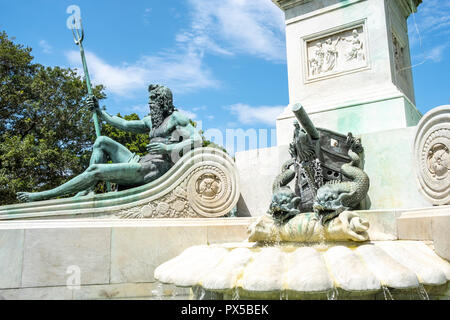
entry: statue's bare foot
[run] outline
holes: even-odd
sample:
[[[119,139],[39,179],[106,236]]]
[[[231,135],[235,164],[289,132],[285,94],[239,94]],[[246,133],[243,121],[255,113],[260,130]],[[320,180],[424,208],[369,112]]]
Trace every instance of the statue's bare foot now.
[[[25,192],[17,192],[17,199],[21,202],[29,202],[34,201],[32,194],[33,193]]]

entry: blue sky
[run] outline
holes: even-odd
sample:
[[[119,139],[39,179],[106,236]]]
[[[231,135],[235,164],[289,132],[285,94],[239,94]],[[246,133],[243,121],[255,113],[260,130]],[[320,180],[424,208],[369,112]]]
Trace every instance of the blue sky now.
[[[102,102],[110,113],[128,114],[134,112],[142,116],[148,113],[148,98],[147,87],[149,83],[160,83],[168,86],[174,91],[174,104],[195,120],[200,121],[203,129],[215,128],[224,133],[226,128],[259,129],[275,128],[275,118],[288,103],[288,93],[283,14],[270,0],[174,0],[167,1],[147,0],[120,1],[54,0],[13,1],[0,0],[0,29],[15,37],[17,42],[32,47],[36,62],[49,66],[78,67],[80,62],[79,52],[73,42],[71,32],[66,26],[66,21],[70,15],[66,11],[71,4],[80,7],[86,34],[84,45],[87,52],[87,59],[93,83],[102,83],[106,85],[108,98]],[[417,13],[409,18],[408,22],[417,108],[423,113],[436,106],[450,103],[450,1],[424,0]],[[275,143],[269,139],[261,147]]]

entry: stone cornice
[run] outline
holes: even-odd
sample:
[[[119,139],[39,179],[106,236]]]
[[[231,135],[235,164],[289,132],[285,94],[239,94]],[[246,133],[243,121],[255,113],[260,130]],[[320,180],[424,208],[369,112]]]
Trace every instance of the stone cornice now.
[[[272,0],[272,2],[284,11],[291,8],[308,2],[314,1],[316,0]],[[417,12],[417,8],[422,2],[422,0],[386,0],[389,1],[400,1],[401,4],[408,13],[409,14],[415,12]]]
[[[403,8],[407,15],[408,16],[412,13],[413,13],[417,12],[417,8],[422,2],[422,0],[400,0],[399,2],[401,7]],[[397,1],[399,0],[394,0]],[[389,0],[391,1],[393,0]]]
[[[283,10],[286,10],[298,5],[309,2],[313,1],[315,0],[272,0],[273,3]]]

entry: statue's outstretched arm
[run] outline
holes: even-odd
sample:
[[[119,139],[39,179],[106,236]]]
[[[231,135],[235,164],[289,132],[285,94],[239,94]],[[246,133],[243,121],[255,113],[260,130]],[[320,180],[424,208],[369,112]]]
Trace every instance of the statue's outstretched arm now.
[[[103,110],[99,110],[97,111],[100,118],[105,121],[109,124],[113,126],[122,130],[131,132],[136,133],[148,133],[151,129],[151,121],[150,117],[145,117],[140,120],[126,120],[117,116],[112,116]]]
[[[89,97],[87,100],[87,104],[93,111],[97,113],[100,118],[105,121],[109,124],[113,126],[122,130],[137,133],[146,133],[150,131],[152,127],[151,122],[151,117],[145,117],[140,120],[126,120],[117,116],[113,116],[109,115],[106,111],[100,109],[98,101],[95,97]]]

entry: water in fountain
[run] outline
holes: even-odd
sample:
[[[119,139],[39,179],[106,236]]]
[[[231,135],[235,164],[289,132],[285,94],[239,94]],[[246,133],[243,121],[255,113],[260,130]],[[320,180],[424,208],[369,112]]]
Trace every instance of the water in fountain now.
[[[392,295],[387,286],[383,285],[381,287],[384,295],[384,299],[387,300],[394,300],[393,296]]]
[[[279,299],[282,300],[288,300],[288,295],[287,291],[284,291],[284,290],[280,292],[280,294]]]
[[[239,290],[237,287],[233,289],[232,296],[232,300],[240,300]]]
[[[170,300],[176,300],[177,294],[175,286],[172,291],[170,296]]]
[[[277,247],[279,247],[280,246],[282,241],[281,237],[279,233],[276,234],[275,242],[272,244]]]
[[[156,300],[162,300],[163,298],[163,287],[162,283],[158,282],[157,287],[153,290],[151,292],[152,296],[155,297]]]
[[[420,299],[423,300],[429,300],[429,298],[428,294],[425,289],[423,285],[424,284],[420,284],[418,288],[417,289],[418,294]]]
[[[330,289],[327,293],[327,299],[330,300],[338,300],[339,293],[337,289],[335,288]]]
[[[202,287],[196,286],[192,288],[194,295],[195,299],[198,300],[205,300],[206,292],[206,290]]]

